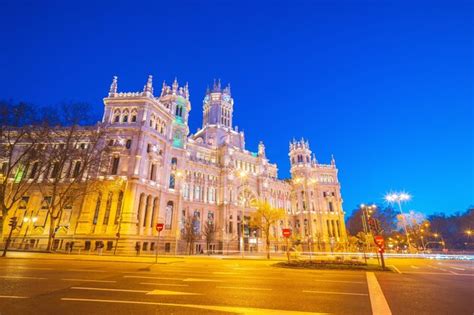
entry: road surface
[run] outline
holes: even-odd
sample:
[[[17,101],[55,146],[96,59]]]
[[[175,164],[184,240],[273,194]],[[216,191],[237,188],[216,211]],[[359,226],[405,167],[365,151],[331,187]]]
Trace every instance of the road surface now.
[[[322,313],[343,314],[439,314],[474,314],[474,266],[472,262],[417,259],[390,259],[386,262],[397,272],[331,271],[294,270],[274,267],[275,261],[201,258],[178,258],[163,259],[159,264],[141,262],[124,262],[48,259],[22,259],[14,258],[0,259],[0,314],[129,314],[133,313],[148,314],[306,314]]]

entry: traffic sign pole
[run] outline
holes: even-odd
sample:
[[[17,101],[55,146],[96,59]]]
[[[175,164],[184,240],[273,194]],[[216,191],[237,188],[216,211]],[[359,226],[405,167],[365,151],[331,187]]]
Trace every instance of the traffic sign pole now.
[[[158,249],[160,238],[160,234],[164,227],[164,224],[162,223],[157,223],[155,227],[158,233],[157,243],[155,249],[155,264],[157,263],[158,257]]]
[[[288,263],[290,262],[289,243],[289,237],[290,237],[292,233],[291,229],[287,228],[283,228],[285,229],[282,229],[282,234],[283,236],[286,240],[286,251],[287,255]]]
[[[155,250],[155,264],[157,263],[158,257],[158,249],[160,238],[160,233],[161,233],[159,230],[158,235],[157,242]]]
[[[384,240],[383,236],[379,235],[377,235],[374,237],[374,241],[378,248],[378,253],[380,254],[380,258],[382,267],[382,269],[385,269],[385,263],[383,254],[385,249]]]

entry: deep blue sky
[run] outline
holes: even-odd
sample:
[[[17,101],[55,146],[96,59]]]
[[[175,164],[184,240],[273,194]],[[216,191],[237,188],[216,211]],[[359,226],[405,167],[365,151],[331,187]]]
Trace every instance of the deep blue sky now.
[[[473,116],[473,18],[474,6],[472,1],[419,2],[409,1],[290,1],[286,2],[198,1],[134,2],[40,1],[0,1],[0,98],[29,101],[41,105],[55,104],[65,101],[84,101],[95,105],[99,120],[102,112],[102,98],[106,95],[113,75],[119,75],[119,91],[138,91],[142,89],[148,74],[153,74],[158,90],[164,78],[169,82],[177,75],[179,82],[190,84],[192,106],[190,126],[193,133],[201,124],[202,100],[206,87],[215,78],[221,78],[224,83],[231,82],[235,101],[234,123],[246,131],[247,148],[255,152],[259,139],[265,142],[270,160],[278,163],[281,177],[289,177],[288,142],[293,138],[307,137],[319,161],[328,163],[333,152],[339,168],[345,209],[350,212],[360,202],[382,202],[384,194],[391,190],[406,190],[415,196],[406,208],[428,213],[462,211],[474,203]]]

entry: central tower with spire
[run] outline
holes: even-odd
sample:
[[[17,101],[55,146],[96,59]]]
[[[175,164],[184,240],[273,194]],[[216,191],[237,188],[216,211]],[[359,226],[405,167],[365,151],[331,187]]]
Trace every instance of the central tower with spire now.
[[[234,102],[231,96],[230,84],[223,89],[222,90],[221,86],[220,78],[218,81],[214,80],[212,91],[208,87],[203,103],[203,123],[202,127],[204,128],[208,125],[212,125],[223,126],[228,128],[232,128],[233,104]]]
[[[203,118],[202,127],[194,136],[194,140],[211,145],[220,146],[224,144],[242,149],[245,147],[244,135],[242,131],[239,132],[238,127],[233,127],[233,111],[234,101],[231,95],[230,83],[224,88],[222,88],[220,79],[214,81],[212,89],[207,89],[203,102]]]

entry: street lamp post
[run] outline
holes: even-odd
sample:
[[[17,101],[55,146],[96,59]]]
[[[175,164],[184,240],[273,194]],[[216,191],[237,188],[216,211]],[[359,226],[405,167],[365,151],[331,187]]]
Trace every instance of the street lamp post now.
[[[360,207],[362,210],[362,216],[361,214],[364,232],[366,233],[366,247],[368,251],[369,249],[369,245],[370,239],[369,241],[369,236],[373,236],[370,229],[368,225],[368,221],[371,215],[376,208],[376,205],[369,205],[361,204]]]
[[[385,200],[389,202],[390,203],[396,203],[398,206],[400,213],[402,217],[404,230],[406,235],[409,252],[414,252],[413,246],[410,241],[409,236],[405,214],[403,213],[402,206],[402,202],[405,202],[411,199],[411,196],[408,194],[403,192],[401,193],[392,193],[385,196]]]
[[[247,207],[248,203],[247,196],[244,194],[242,205],[242,214],[240,220],[241,226],[240,245],[240,249],[242,258],[244,258],[245,244],[244,235],[245,229],[244,231],[245,219],[245,208]],[[239,187],[246,186],[248,185],[247,177],[247,173],[244,171],[240,171],[238,174],[239,178],[240,178],[242,183]]]

